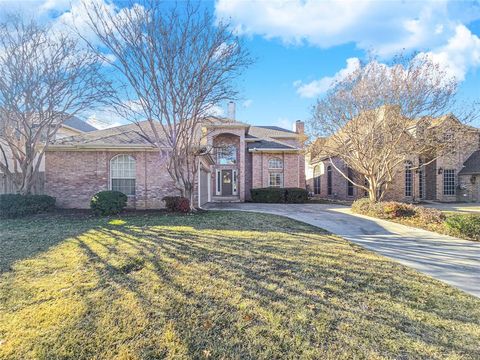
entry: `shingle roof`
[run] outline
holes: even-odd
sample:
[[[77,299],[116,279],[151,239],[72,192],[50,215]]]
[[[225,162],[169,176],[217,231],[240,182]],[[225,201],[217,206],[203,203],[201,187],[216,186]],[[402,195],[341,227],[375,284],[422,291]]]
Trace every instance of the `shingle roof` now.
[[[250,126],[247,135],[250,137],[262,138],[266,137],[275,138],[290,138],[295,139],[299,136],[297,133],[275,126]]]
[[[247,143],[247,149],[257,149],[261,150],[272,149],[296,149],[295,147],[285,144],[271,140],[258,140],[260,141],[256,141]]]
[[[87,146],[92,147],[99,146],[142,146],[153,147],[154,145],[149,141],[149,137],[152,135],[152,131],[148,122],[142,122],[138,124],[129,124],[101,130],[94,131],[74,136],[62,138],[55,140],[51,145],[82,146]]]
[[[65,121],[64,122],[63,124],[67,126],[78,130],[84,132],[90,132],[98,130],[98,129],[94,127],[82,120],[78,118],[73,116]]]
[[[471,154],[469,158],[465,161],[463,165],[464,167],[460,170],[459,175],[465,175],[480,174],[480,150],[477,150]]]
[[[137,124],[129,124],[106,129],[88,132],[78,135],[55,140],[51,145],[64,146],[86,146],[90,147],[113,146],[146,146],[151,147],[155,146],[148,140],[154,138],[150,125],[146,120]],[[249,126],[243,123],[216,118],[209,118],[213,125],[217,123],[220,127],[223,123],[244,125],[247,129],[246,138],[256,140],[249,148],[266,149],[295,149],[295,147],[290,146],[279,141],[275,141],[276,138],[283,139],[297,139],[299,135],[297,133],[275,126]],[[164,133],[158,124],[159,134]]]

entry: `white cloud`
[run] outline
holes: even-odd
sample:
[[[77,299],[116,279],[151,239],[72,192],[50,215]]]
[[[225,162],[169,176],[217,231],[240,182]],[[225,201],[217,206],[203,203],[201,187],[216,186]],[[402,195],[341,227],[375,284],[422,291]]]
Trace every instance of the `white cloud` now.
[[[215,105],[211,105],[207,112],[208,112],[208,115],[213,116],[222,117],[225,115],[225,111],[221,106]]]
[[[480,37],[472,34],[470,30],[463,25],[458,25],[455,30],[455,34],[451,37],[445,45],[437,48],[425,53],[421,53],[417,56],[422,56],[427,55],[434,61],[440,64],[450,75],[455,77],[459,81],[463,81],[467,72],[470,68],[474,68],[480,66]]]
[[[278,38],[289,44],[307,43],[324,48],[353,42],[361,49],[373,51],[382,56],[388,56],[402,50],[420,50],[439,46],[455,32],[455,28],[465,17],[464,12],[471,12],[473,18],[480,18],[479,5],[462,2],[462,11],[454,11],[455,5],[446,0],[410,1],[395,0],[382,2],[375,0],[290,0],[272,1],[218,0],[215,7],[216,17],[230,19],[239,34],[260,35],[266,38]]]
[[[245,100],[242,104],[243,108],[250,108],[253,103],[253,100],[252,99],[249,99]]]
[[[99,129],[104,129],[113,127],[121,125],[127,123],[123,117],[115,111],[113,107],[107,107],[102,108],[88,114],[87,117],[86,122],[91,125]]]
[[[88,124],[96,128],[101,130],[103,129],[110,128],[122,125],[122,123],[116,121],[112,122],[113,121],[107,121],[99,119],[96,118],[95,115],[91,115],[86,121]]]
[[[332,76],[326,76],[320,79],[312,81],[308,83],[303,83],[302,81],[298,80],[294,82],[294,85],[298,94],[302,97],[307,98],[313,98],[325,93],[334,83],[343,79],[360,67],[360,60],[357,58],[348,58],[346,67],[340,70]]]
[[[285,117],[281,117],[279,118],[278,118],[275,124],[275,125],[288,130],[294,130],[294,121],[291,120]]]

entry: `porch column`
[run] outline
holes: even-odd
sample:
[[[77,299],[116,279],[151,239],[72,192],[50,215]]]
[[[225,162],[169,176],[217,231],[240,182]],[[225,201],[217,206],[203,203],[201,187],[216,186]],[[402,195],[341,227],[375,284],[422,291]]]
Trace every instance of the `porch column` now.
[[[240,201],[244,202],[245,200],[246,189],[245,188],[246,183],[245,172],[245,162],[246,158],[245,153],[245,137],[243,133],[240,137],[240,162],[239,167],[240,173],[239,182],[240,192],[239,197],[240,195]]]

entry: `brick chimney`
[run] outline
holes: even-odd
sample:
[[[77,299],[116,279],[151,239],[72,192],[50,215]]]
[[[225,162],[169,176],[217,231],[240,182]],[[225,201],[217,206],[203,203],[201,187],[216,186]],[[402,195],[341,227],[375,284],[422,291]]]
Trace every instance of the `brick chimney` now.
[[[235,120],[236,112],[236,106],[235,102],[231,101],[228,103],[227,110],[227,115],[228,119]]]
[[[298,134],[304,134],[305,126],[304,122],[300,120],[297,120],[295,123],[295,132]]]

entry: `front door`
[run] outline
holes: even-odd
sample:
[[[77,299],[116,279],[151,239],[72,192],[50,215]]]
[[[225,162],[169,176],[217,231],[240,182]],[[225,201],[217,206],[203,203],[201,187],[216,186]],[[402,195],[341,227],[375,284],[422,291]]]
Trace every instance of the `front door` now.
[[[232,170],[223,170],[221,171],[222,183],[222,196],[230,196],[233,194],[232,191],[232,183],[233,185],[232,176]]]

